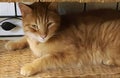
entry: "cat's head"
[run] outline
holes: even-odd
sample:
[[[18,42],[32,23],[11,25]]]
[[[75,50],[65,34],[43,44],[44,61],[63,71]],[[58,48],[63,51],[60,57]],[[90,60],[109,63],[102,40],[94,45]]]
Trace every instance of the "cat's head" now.
[[[57,11],[57,3],[48,3],[40,2],[36,2],[30,5],[26,5],[22,3],[19,3],[19,5],[22,15],[23,19],[23,23],[25,34],[26,35],[35,39],[39,41],[40,42],[46,42],[54,35],[55,35],[56,32],[60,25],[60,17]]]

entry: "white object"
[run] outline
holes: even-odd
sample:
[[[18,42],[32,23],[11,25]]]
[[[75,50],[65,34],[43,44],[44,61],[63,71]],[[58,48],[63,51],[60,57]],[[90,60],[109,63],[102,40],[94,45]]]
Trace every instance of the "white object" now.
[[[2,2],[0,4],[0,16],[15,16],[15,10],[14,3]]]
[[[22,25],[22,21],[18,19],[11,19],[4,21],[1,23],[0,24],[0,25],[4,22],[8,22],[12,23],[16,25],[16,27],[9,31],[6,31],[4,30],[0,27],[0,36],[5,36],[10,35],[8,36],[13,35],[24,35],[24,33]],[[0,21],[4,19],[6,18],[1,18]]]

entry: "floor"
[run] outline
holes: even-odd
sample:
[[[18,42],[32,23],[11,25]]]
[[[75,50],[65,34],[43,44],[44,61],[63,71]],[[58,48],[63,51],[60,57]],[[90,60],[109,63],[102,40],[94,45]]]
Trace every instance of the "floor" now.
[[[120,77],[120,67],[116,67],[102,66],[90,66],[86,67],[75,67],[60,69],[60,68],[53,70],[48,70],[40,73],[40,72],[35,75],[34,75],[29,78],[44,78],[49,77],[53,78],[62,77],[66,78],[71,77],[76,78],[74,77],[80,78],[78,77],[83,78],[97,78],[95,77],[100,78],[116,78]],[[0,44],[0,78],[28,78],[26,77],[21,75],[20,73],[20,69],[24,64],[32,62],[36,57],[33,55],[29,48],[28,48],[21,50],[11,51],[7,51],[4,47],[4,46],[7,41],[4,40],[3,42],[1,39]]]

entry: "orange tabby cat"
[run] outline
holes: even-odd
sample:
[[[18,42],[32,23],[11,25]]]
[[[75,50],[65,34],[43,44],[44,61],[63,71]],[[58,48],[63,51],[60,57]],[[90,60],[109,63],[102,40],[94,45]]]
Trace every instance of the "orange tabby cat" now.
[[[39,57],[39,58],[32,62],[27,64],[21,68],[21,74],[27,76],[29,76],[38,72],[51,68],[55,68],[60,67],[62,68],[66,66],[69,66],[80,65],[78,66],[87,65],[103,64],[108,65],[116,65],[120,66],[120,13],[114,11],[108,10],[102,11],[104,10],[98,10],[85,13],[69,15],[65,15],[61,16],[58,13],[56,9],[55,3],[48,3],[36,2],[29,6],[21,3],[19,3],[19,6],[23,16],[23,23],[25,35],[21,40],[15,41],[11,41],[6,44],[6,49],[11,50],[21,49],[27,46],[29,44],[30,48],[35,55]]]

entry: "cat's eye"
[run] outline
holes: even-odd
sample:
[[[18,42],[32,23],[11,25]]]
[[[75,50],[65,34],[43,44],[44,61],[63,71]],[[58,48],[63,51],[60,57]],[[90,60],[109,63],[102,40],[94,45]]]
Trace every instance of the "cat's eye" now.
[[[48,29],[49,28],[52,26],[53,22],[49,22],[47,25]]]
[[[31,29],[32,28],[36,30],[38,29],[38,26],[36,25],[31,25]]]

